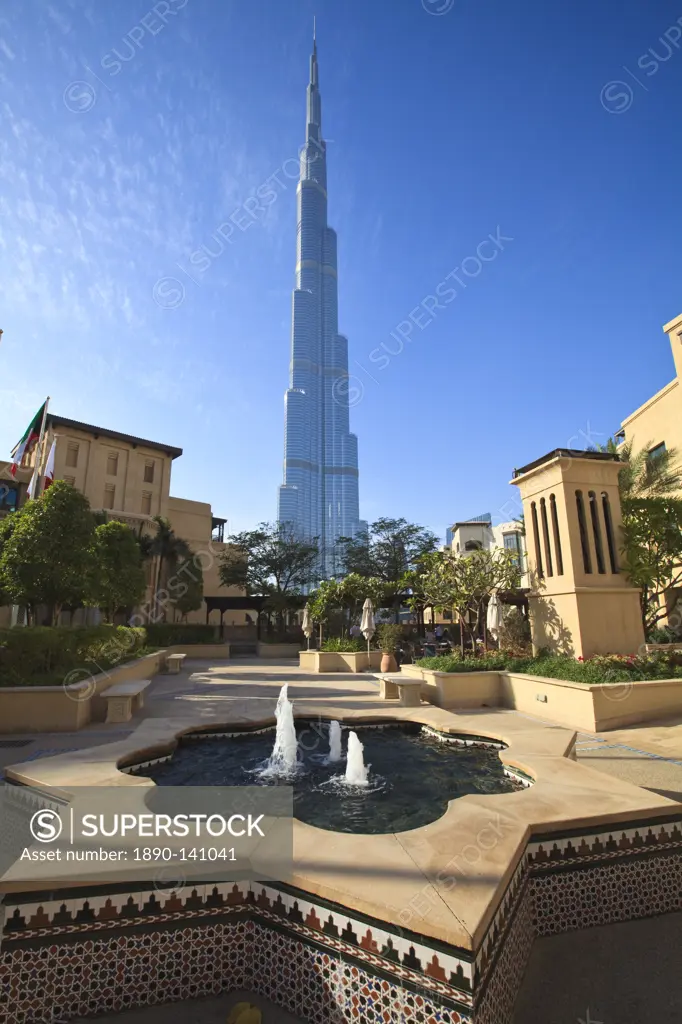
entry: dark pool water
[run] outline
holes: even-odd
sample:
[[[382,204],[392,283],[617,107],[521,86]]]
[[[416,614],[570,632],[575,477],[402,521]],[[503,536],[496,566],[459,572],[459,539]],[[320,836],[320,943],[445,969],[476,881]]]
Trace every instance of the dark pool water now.
[[[354,727],[364,747],[364,761],[370,768],[367,788],[347,788],[343,783],[348,730],[344,728],[342,742],[343,760],[332,765],[325,762],[329,750],[328,723],[296,723],[299,761],[294,779],[259,778],[258,769],[271,755],[275,732],[180,742],[170,762],[145,768],[143,774],[160,786],[187,786],[294,785],[294,817],[317,827],[340,832],[381,834],[415,829],[438,819],[445,813],[448,801],[471,793],[488,794],[517,791],[518,785],[506,776],[496,750],[457,746],[423,733],[418,725],[409,724],[376,729]]]

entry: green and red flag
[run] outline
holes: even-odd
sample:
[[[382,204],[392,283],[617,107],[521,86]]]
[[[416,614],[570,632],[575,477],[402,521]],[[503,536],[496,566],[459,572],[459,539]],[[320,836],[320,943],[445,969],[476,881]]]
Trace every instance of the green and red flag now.
[[[26,453],[31,451],[40,438],[43,421],[47,405],[47,399],[33,418],[21,439],[12,451],[12,462],[10,469],[11,475],[15,477],[17,469],[21,464],[23,458]]]

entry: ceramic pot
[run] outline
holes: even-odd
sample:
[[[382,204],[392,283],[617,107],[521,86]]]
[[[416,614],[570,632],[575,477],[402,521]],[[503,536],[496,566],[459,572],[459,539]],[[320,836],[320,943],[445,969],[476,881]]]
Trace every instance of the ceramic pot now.
[[[383,652],[381,663],[381,672],[386,673],[397,672],[398,666],[394,654]]]

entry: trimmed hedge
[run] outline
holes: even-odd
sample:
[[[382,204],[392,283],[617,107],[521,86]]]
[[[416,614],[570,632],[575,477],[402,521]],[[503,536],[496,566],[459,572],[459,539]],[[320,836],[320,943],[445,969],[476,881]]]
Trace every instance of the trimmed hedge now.
[[[153,646],[163,648],[174,645],[211,644],[220,642],[218,626],[201,624],[181,624],[160,623],[156,624],[149,624],[145,627],[149,644]]]
[[[422,659],[416,663],[421,667],[442,672],[508,671],[594,685],[622,682],[678,678],[682,678],[682,658],[680,654],[664,652],[628,657],[617,655],[598,655],[586,660],[576,659],[566,656],[543,655],[536,658],[519,658],[497,652],[480,657],[463,659],[450,656]]]
[[[0,686],[59,685],[84,678],[85,674],[94,674],[146,653],[146,629],[120,626],[101,625],[94,627],[71,628],[65,627],[23,627],[0,630]],[[78,675],[79,679],[68,679],[74,673]]]

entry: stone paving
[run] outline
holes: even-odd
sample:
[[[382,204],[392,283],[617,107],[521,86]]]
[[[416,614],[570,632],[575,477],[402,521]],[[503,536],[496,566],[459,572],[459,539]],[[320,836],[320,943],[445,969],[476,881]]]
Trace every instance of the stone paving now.
[[[514,1024],[615,1024],[682,1021],[682,985],[679,981],[679,951],[682,940],[682,913],[566,934],[537,940],[518,1004]],[[325,701],[325,714],[342,707],[344,714],[394,713],[401,710],[378,699],[378,681],[368,675],[344,673],[316,677],[301,671],[295,663],[278,664],[255,660],[209,664],[188,659],[179,677],[159,676],[154,680],[143,712],[125,726],[108,727],[96,722],[80,732],[0,737],[0,766],[39,761],[47,756],[117,743],[135,742],[135,735],[167,730],[182,719],[200,724],[228,718],[245,721],[258,715],[257,707],[263,702],[262,718],[270,717],[280,687],[285,681],[299,707],[319,708],[321,696]],[[613,779],[612,786],[605,779],[601,794],[605,803],[625,783],[641,787],[660,797],[682,802],[682,718],[593,735],[578,733],[576,759],[586,767]],[[150,1024],[191,1019],[200,1024],[226,1021],[232,996],[139,1010],[114,1016],[120,1024]],[[529,726],[542,720],[508,711],[497,713],[504,717],[504,731],[524,733],[524,721]],[[295,1019],[264,1003],[263,1024],[296,1024]],[[323,862],[329,852],[338,852],[333,842],[328,850],[320,848],[317,852]],[[568,731],[553,726],[555,740]],[[371,886],[381,888],[381,880],[373,876]],[[456,714],[461,723],[475,716]],[[2,740],[14,741],[11,746],[2,746]],[[449,714],[430,708],[433,714]]]

